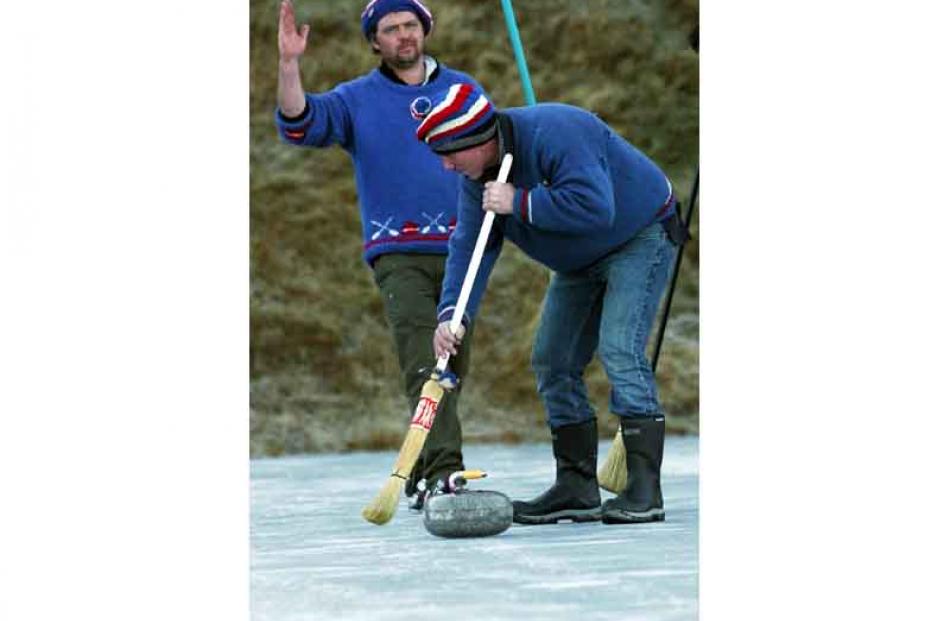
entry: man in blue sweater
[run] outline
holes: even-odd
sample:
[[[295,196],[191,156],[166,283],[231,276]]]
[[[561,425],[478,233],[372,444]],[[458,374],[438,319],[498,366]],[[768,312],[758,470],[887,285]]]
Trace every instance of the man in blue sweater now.
[[[498,214],[467,307],[466,318],[474,319],[491,270],[505,237],[554,272],[547,291],[531,359],[552,435],[557,477],[553,487],[531,501],[514,501],[514,521],[526,524],[554,523],[562,519],[616,523],[660,521],[665,519],[660,482],[665,426],[656,384],[645,349],[657,307],[670,275],[675,245],[685,240],[670,182],[657,166],[592,113],[568,105],[548,104],[497,111],[476,85],[456,84],[436,100],[433,109],[417,129],[417,137],[439,155],[445,168],[464,174],[456,230],[452,236],[433,346],[436,354],[457,352],[465,332],[452,336],[447,321],[458,295],[486,210]],[[596,469],[598,435],[582,374],[597,350],[611,384],[610,410],[621,418],[628,470],[628,487],[601,507]],[[494,181],[503,154],[514,155],[509,184]]]
[[[442,168],[438,159],[412,136],[419,119],[427,113],[436,94],[456,82],[476,84],[470,76],[446,67],[424,53],[424,46],[435,19],[420,0],[372,0],[361,14],[362,31],[373,51],[381,57],[381,66],[365,75],[339,85],[325,93],[304,93],[298,61],[306,49],[309,25],[298,26],[291,1],[283,0],[280,9],[278,44],[280,54],[276,122],[280,137],[290,144],[313,147],[342,146],[352,158],[360,204],[365,259],[382,294],[387,320],[394,336],[404,390],[411,410],[415,407],[432,363],[431,340],[441,290],[448,239],[455,227],[459,178]],[[418,483],[424,478],[430,488],[449,474],[463,468],[460,425],[457,414],[458,391],[447,394],[416,467],[406,486],[406,493],[414,497],[412,508],[421,508],[425,489],[416,494]],[[463,350],[451,363],[456,375],[464,376],[468,363],[468,352]]]

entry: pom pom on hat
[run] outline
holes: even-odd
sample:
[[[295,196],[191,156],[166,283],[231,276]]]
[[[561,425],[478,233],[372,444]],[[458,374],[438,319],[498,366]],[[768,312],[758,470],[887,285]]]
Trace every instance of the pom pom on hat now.
[[[417,138],[428,145],[436,153],[450,153],[483,144],[495,136],[496,128],[494,106],[481,89],[474,85],[466,83],[459,83],[440,93],[435,99],[436,103],[418,127],[416,133]]]
[[[429,35],[434,19],[429,9],[419,0],[370,0],[361,14],[362,31],[366,39],[370,40],[372,34],[375,30],[380,19],[389,13],[401,11],[411,11],[415,13],[422,23],[424,34]]]

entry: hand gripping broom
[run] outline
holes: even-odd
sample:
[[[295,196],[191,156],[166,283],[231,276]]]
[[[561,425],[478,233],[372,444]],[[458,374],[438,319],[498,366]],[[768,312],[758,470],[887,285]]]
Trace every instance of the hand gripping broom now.
[[[418,404],[412,417],[408,431],[394,465],[393,471],[375,499],[363,509],[362,516],[368,521],[378,525],[386,524],[392,517],[398,504],[401,489],[413,469],[436,416],[439,403],[445,391],[439,380],[447,366],[449,354],[439,357],[430,378],[423,386]],[[496,214],[489,210],[484,217],[474,250],[468,266],[459,297],[450,321],[450,328],[453,334],[458,331]],[[512,154],[505,154],[497,179],[498,184],[506,182],[512,163]]]
[[[627,485],[626,450],[623,442],[621,422],[618,428],[607,457],[597,474],[599,484],[603,489],[618,494],[625,490]],[[661,346],[678,274],[686,242],[679,247],[660,326],[658,330],[652,361],[652,370],[656,371]],[[690,198],[689,206],[685,221],[685,226],[688,231],[697,197],[699,181],[699,171],[697,167]]]

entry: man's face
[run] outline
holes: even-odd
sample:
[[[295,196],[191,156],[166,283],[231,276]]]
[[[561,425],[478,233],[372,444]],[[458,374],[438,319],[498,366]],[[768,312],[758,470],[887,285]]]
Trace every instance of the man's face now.
[[[477,180],[481,178],[488,164],[489,155],[485,145],[478,146],[448,154],[438,154],[444,169],[462,174],[472,180]]]
[[[403,69],[412,67],[418,62],[424,52],[424,32],[422,23],[413,11],[398,11],[383,16],[378,23],[372,47],[379,52],[384,62],[395,68]]]

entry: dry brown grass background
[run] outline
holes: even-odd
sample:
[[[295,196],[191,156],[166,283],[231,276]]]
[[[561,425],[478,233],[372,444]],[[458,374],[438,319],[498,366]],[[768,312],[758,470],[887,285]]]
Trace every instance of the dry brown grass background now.
[[[251,300],[250,347],[251,455],[366,449],[397,449],[406,431],[408,412],[399,386],[397,364],[376,287],[362,258],[359,215],[350,159],[341,149],[302,149],[279,143],[273,123],[277,57],[276,32],[278,1],[251,0],[250,182]],[[667,170],[684,204],[688,197],[698,157],[698,57],[689,47],[688,36],[698,18],[698,0],[647,1],[625,0],[513,0],[537,100],[571,103],[594,111]],[[492,275],[480,314],[470,373],[459,409],[467,442],[542,440],[549,437],[528,360],[548,272],[508,244]],[[430,0],[437,22],[427,50],[445,63],[479,79],[499,108],[525,104],[499,1],[492,0]],[[671,431],[698,432],[698,287],[699,217],[696,211],[658,367],[661,395]],[[363,0],[297,0],[298,20],[311,24],[308,49],[301,63],[305,88],[320,92],[374,68],[378,62],[360,33],[359,20]],[[617,422],[607,411],[609,386],[598,362],[586,375],[603,436],[610,435]]]

